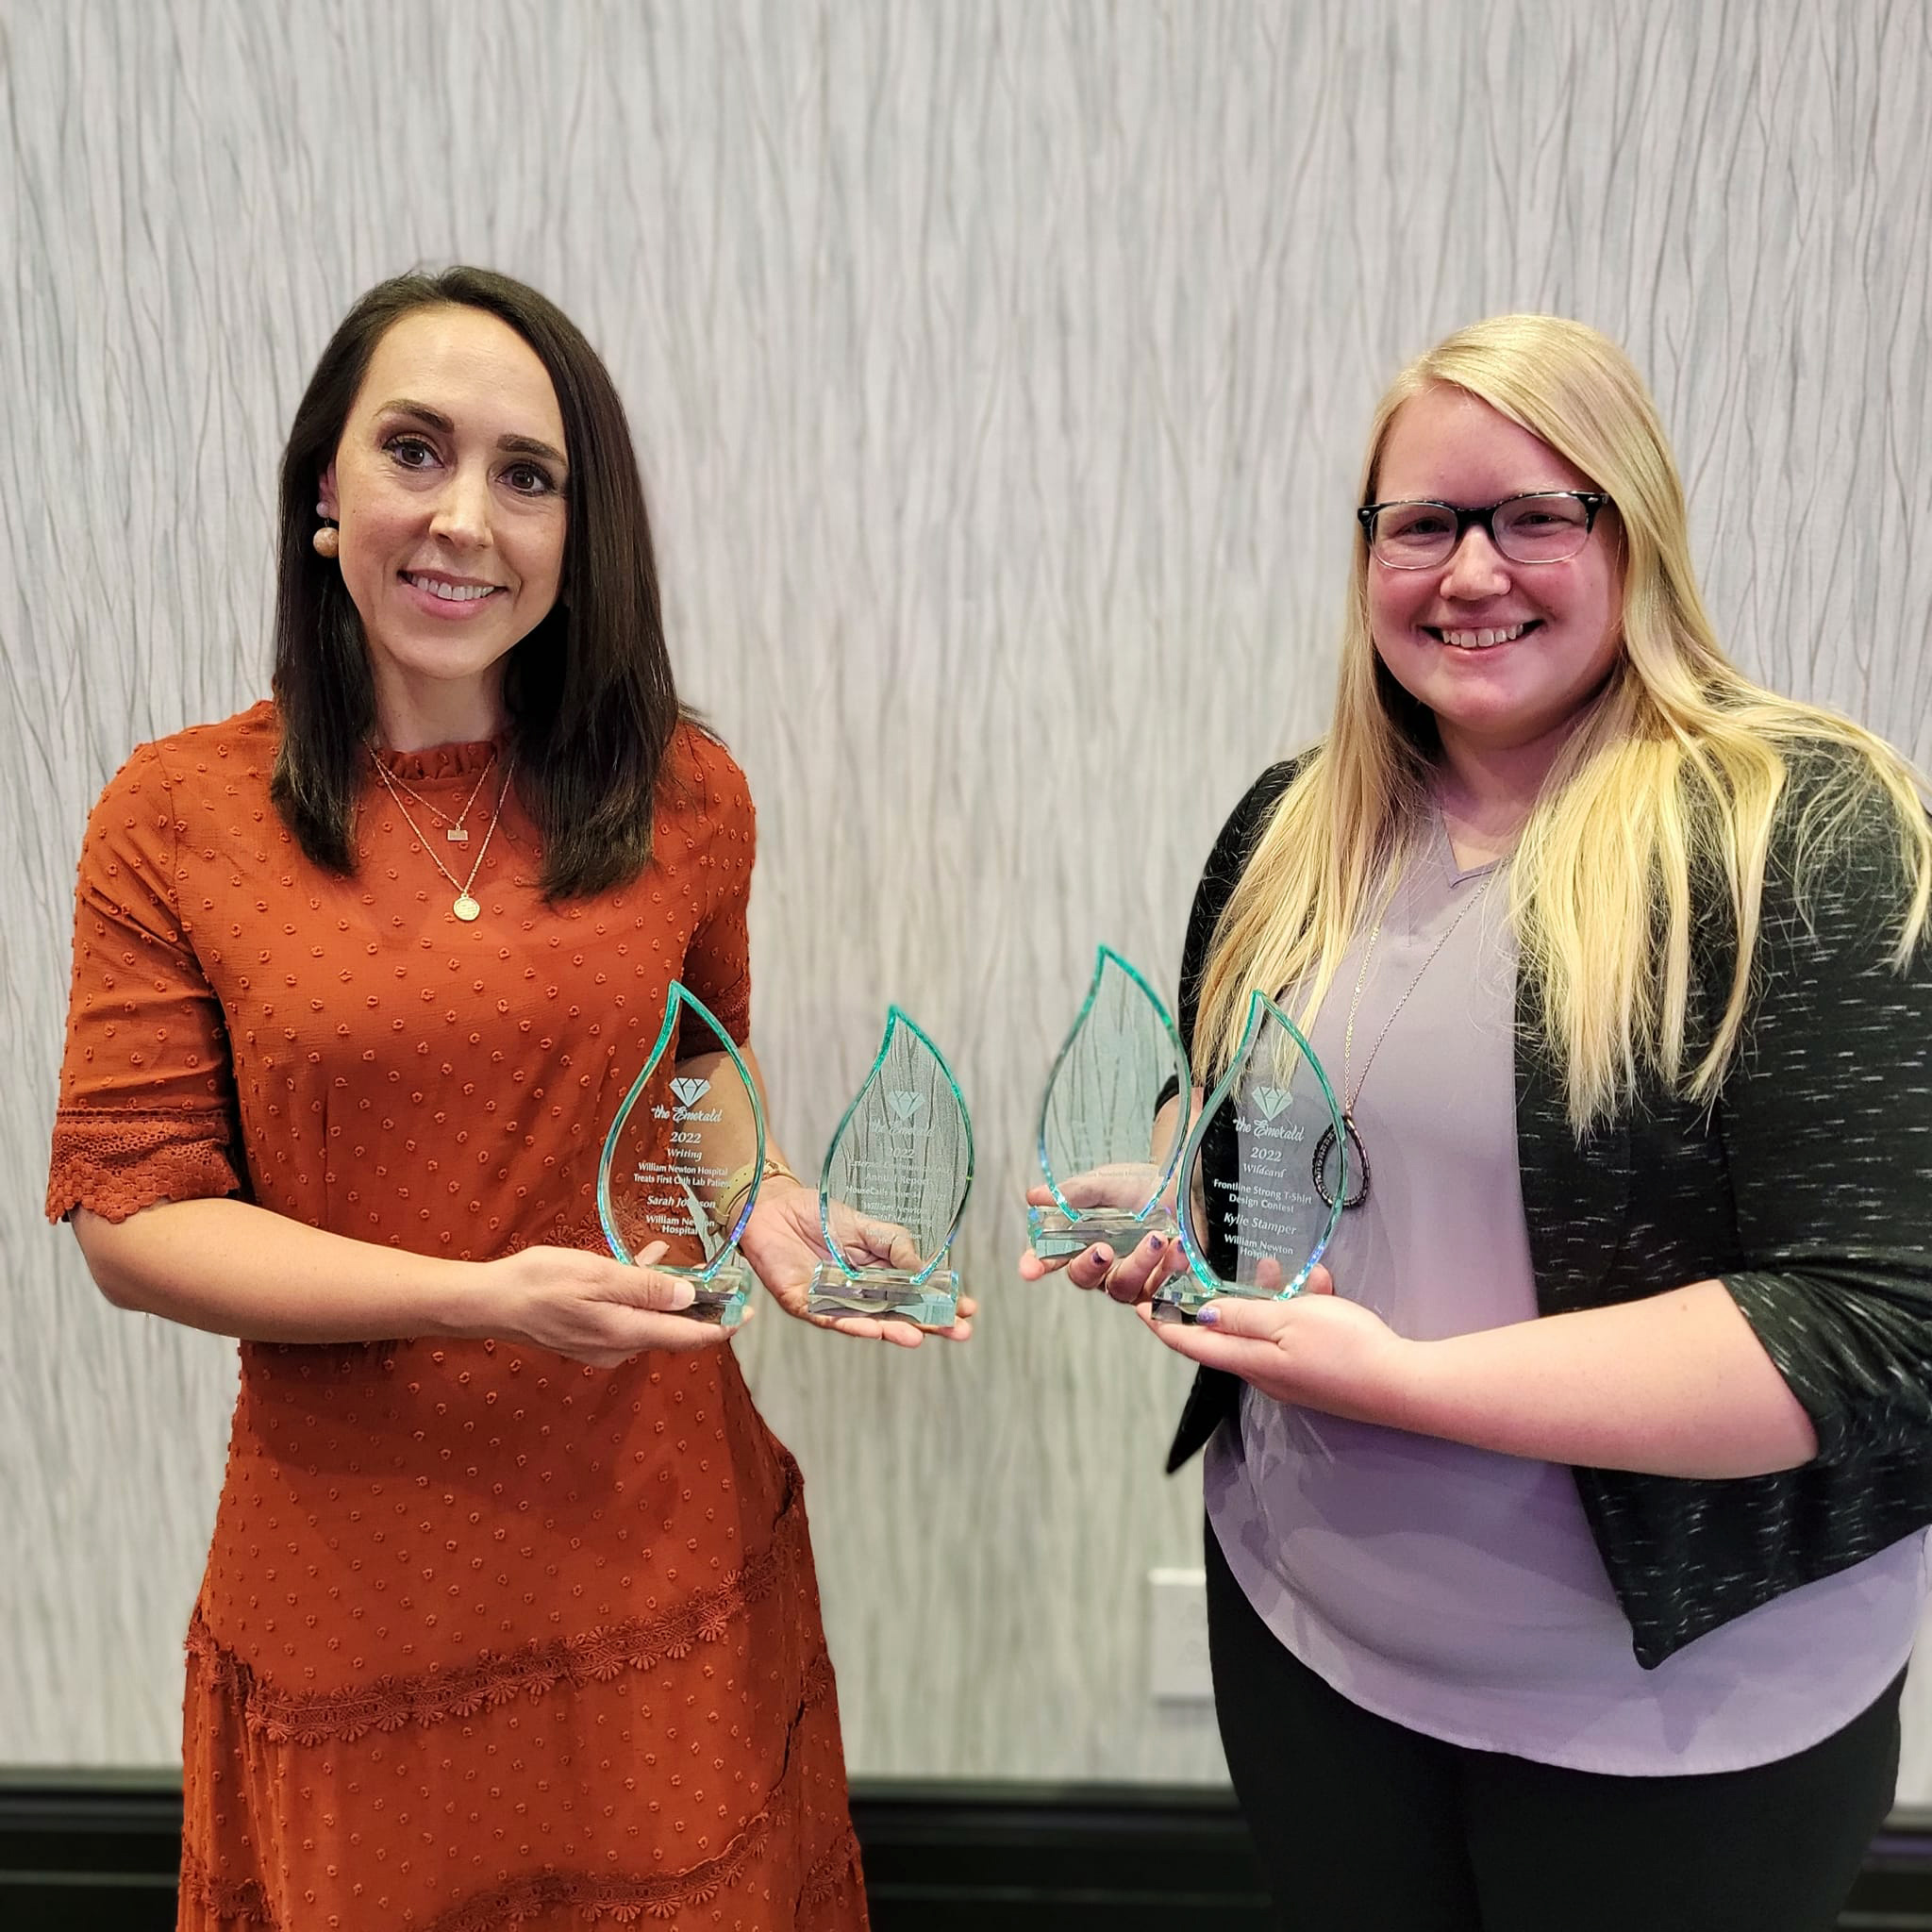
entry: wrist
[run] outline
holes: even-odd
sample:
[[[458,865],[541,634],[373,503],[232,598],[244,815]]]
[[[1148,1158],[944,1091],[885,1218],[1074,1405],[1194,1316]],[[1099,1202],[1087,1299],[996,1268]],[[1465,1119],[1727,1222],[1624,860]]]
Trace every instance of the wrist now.
[[[802,1188],[805,1184],[779,1156],[767,1154],[761,1167],[758,1162],[747,1163],[728,1177],[715,1199],[714,1212],[720,1225],[726,1228],[734,1224],[744,1208],[746,1197],[755,1191],[758,1199],[767,1199],[788,1188]]]
[[[759,1183],[758,1195],[763,1198],[797,1191],[811,1191],[808,1183],[782,1161],[775,1165],[768,1167]]]
[[[484,1262],[433,1260],[421,1291],[422,1312],[415,1333],[448,1340],[473,1340],[511,1337],[517,1332],[508,1318],[504,1291],[505,1257]]]
[[[1392,1335],[1371,1384],[1375,1413],[1364,1419],[1416,1434],[1440,1435],[1443,1409],[1442,1352],[1439,1343]]]

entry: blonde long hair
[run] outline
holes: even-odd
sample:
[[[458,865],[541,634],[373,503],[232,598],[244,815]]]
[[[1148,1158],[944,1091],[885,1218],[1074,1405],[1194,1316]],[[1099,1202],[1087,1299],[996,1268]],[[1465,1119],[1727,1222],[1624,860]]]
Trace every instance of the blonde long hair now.
[[[1521,836],[1510,871],[1510,913],[1544,1041],[1564,1070],[1570,1118],[1578,1134],[1616,1113],[1649,1074],[1703,1104],[1716,1098],[1746,1018],[1768,854],[1790,753],[1811,747],[1840,752],[1797,828],[1799,887],[1874,802],[1894,821],[1904,905],[1891,963],[1902,968],[1925,932],[1932,895],[1932,835],[1912,768],[1882,740],[1841,716],[1774,694],[1746,679],[1723,653],[1703,605],[1690,556],[1683,491],[1653,403],[1630,360],[1605,336],[1573,320],[1509,314],[1462,329],[1404,369],[1375,410],[1359,500],[1374,501],[1378,467],[1396,411],[1424,388],[1448,384],[1471,393],[1544,441],[1614,500],[1624,553],[1623,651],[1550,769]],[[1305,1018],[1322,1004],[1343,951],[1393,885],[1411,832],[1426,811],[1435,741],[1432,717],[1382,667],[1370,633],[1367,540],[1357,531],[1333,726],[1279,800],[1217,925],[1202,982],[1195,1063],[1219,1070],[1236,1050],[1251,990],[1302,989]],[[1693,926],[1692,878],[1723,882],[1739,937],[1729,988],[1707,1041],[1687,1041]]]

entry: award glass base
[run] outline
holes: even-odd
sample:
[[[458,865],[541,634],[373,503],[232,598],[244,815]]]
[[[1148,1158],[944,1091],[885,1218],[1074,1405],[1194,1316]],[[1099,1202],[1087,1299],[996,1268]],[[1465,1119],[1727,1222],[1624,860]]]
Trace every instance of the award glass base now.
[[[685,1318],[727,1329],[739,1327],[744,1319],[749,1303],[752,1276],[748,1266],[735,1253],[725,1264],[708,1274],[703,1268],[652,1263],[650,1271],[691,1282],[696,1296],[689,1306],[676,1311]]]
[[[1073,1218],[1057,1206],[1030,1206],[1026,1214],[1031,1251],[1043,1261],[1072,1259],[1096,1244],[1107,1244],[1120,1259],[1153,1233],[1170,1239],[1178,1231],[1174,1217],[1164,1209],[1156,1208],[1141,1216],[1127,1208],[1097,1207],[1079,1209]]]
[[[849,1272],[833,1263],[821,1263],[814,1273],[807,1305],[808,1314],[832,1317],[855,1316],[900,1320],[924,1327],[948,1328],[956,1322],[960,1280],[957,1270],[937,1270],[922,1278],[910,1273],[888,1268],[863,1268]]]
[[[1151,1313],[1156,1322],[1192,1324],[1200,1308],[1211,1300],[1240,1296],[1243,1291],[1232,1287],[1206,1288],[1190,1274],[1185,1272],[1166,1279],[1153,1296]],[[1253,1291],[1247,1298],[1276,1300],[1283,1298],[1277,1290],[1264,1292]]]

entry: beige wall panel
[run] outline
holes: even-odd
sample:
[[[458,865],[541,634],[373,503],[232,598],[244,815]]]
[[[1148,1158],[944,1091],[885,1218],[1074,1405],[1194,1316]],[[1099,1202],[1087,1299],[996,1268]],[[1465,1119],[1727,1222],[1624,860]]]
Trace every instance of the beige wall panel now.
[[[1712,607],[1738,657],[1774,684],[1843,707],[1932,758],[1932,471],[1927,471],[1932,52],[1923,8],[1892,5],[1059,4],[885,0],[620,6],[0,0],[0,771],[11,806],[0,818],[0,1761],[158,1763],[175,1754],[182,1632],[220,1480],[232,1349],[108,1309],[38,1209],[64,1002],[73,862],[89,802],[136,740],[238,708],[264,689],[272,475],[288,414],[328,328],[360,288],[414,260],[476,259],[531,278],[575,314],[608,356],[629,405],[652,491],[679,675],[747,765],[760,807],[756,1025],[787,1148],[815,1158],[899,998],[952,1054],[975,1110],[983,1165],[958,1255],[987,1313],[972,1347],[900,1356],[763,1319],[742,1345],[768,1417],[803,1459],[855,1771],[1018,1777],[1218,1778],[1211,1719],[1146,1698],[1142,1616],[1147,1568],[1197,1560],[1198,1476],[1158,1474],[1185,1376],[1119,1312],[1011,1278],[1036,1090],[1103,938],[1172,983],[1188,896],[1213,830],[1253,773],[1324,716],[1359,441],[1374,394],[1401,359],[1458,323],[1508,307],[1565,309],[1620,335],[1650,375],[1683,459]],[[1932,1801],[1932,1691],[1913,1691],[1905,1794]]]

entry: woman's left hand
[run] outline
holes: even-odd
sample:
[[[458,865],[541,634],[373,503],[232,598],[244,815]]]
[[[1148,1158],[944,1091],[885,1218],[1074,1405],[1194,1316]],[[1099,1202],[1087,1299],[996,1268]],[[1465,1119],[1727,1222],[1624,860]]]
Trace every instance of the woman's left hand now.
[[[1359,1421],[1402,1427],[1409,1379],[1421,1344],[1400,1337],[1369,1308],[1336,1296],[1329,1271],[1317,1265],[1301,1293],[1287,1302],[1224,1295],[1208,1304],[1194,1324],[1157,1320],[1146,1304],[1136,1309],[1141,1319],[1171,1349],[1207,1366],[1229,1371],[1274,1399]]]
[[[908,1322],[857,1316],[831,1317],[808,1313],[807,1305],[815,1268],[829,1257],[821,1229],[817,1191],[781,1176],[767,1175],[740,1241],[741,1251],[769,1291],[788,1314],[850,1336],[884,1340],[905,1347],[917,1347],[928,1333],[961,1341],[969,1339],[977,1303],[962,1295],[955,1323],[949,1329],[922,1329]],[[860,1214],[843,1203],[833,1208],[833,1232],[852,1262],[916,1269],[921,1260],[910,1236],[900,1226]]]

